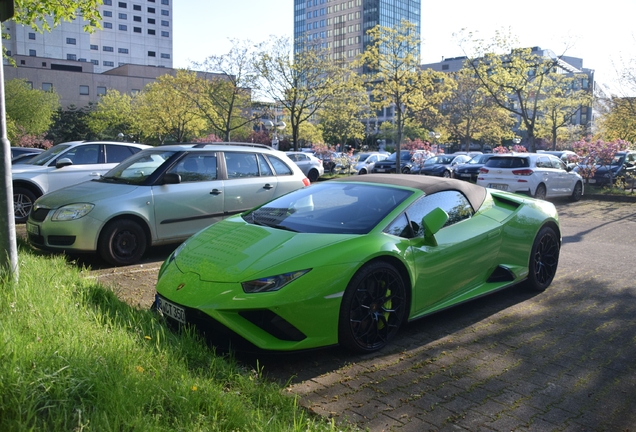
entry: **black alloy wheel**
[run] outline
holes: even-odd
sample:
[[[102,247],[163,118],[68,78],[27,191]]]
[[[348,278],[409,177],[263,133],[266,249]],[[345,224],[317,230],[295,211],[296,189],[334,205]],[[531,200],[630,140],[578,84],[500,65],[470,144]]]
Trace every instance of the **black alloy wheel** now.
[[[557,270],[560,251],[560,244],[558,236],[554,229],[549,226],[543,226],[535,238],[532,248],[529,263],[529,274],[526,284],[531,290],[542,292],[550,285],[554,278]]]
[[[407,311],[406,288],[399,271],[392,265],[383,261],[376,261],[367,264],[360,269],[351,280],[344,294],[339,317],[339,341],[341,345],[355,352],[372,352],[383,348],[396,334],[406,318]]]

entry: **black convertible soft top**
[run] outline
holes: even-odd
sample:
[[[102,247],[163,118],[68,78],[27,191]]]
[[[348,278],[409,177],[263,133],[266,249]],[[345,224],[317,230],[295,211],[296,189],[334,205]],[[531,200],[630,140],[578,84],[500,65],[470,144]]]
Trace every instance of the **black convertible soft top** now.
[[[478,211],[488,193],[484,187],[465,181],[453,179],[411,174],[367,174],[365,175],[357,175],[335,179],[330,181],[359,182],[365,182],[399,186],[412,188],[421,190],[427,195],[433,194],[440,191],[451,190],[457,190],[464,194],[469,201],[474,211]]]

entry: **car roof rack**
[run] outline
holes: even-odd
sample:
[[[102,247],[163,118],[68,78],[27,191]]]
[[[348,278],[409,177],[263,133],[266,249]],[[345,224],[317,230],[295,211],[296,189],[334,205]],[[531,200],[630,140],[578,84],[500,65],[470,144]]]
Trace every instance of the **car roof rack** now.
[[[247,147],[262,148],[271,149],[273,148],[264,144],[254,143],[250,143],[228,142],[210,142],[208,143],[197,143],[191,148],[204,148],[209,145],[224,145],[243,146]]]

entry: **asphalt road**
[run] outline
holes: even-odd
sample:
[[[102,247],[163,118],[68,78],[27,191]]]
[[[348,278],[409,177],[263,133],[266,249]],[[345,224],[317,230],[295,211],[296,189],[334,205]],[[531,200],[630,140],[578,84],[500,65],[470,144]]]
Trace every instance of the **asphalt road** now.
[[[514,287],[407,325],[389,347],[374,355],[358,356],[336,348],[307,353],[238,358],[248,364],[259,365],[267,376],[287,385],[287,391],[298,396],[301,404],[319,415],[353,423],[372,431],[468,430],[473,431],[620,431],[636,430],[636,263],[634,259],[636,240],[636,204],[585,200],[577,203],[557,202],[563,233],[563,243],[558,273],[553,283],[544,293],[536,294]],[[172,248],[152,250],[142,264],[121,268],[100,267],[102,262],[93,258],[81,258],[79,264],[94,267],[90,275],[113,289],[130,304],[144,308],[152,303],[157,270]]]

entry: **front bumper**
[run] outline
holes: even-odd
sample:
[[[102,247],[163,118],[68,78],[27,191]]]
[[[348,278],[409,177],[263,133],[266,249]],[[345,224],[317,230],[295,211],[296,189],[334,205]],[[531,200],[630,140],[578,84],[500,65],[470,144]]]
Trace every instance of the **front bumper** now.
[[[51,251],[94,252],[97,248],[97,244],[98,236],[102,226],[102,222],[93,218],[88,215],[78,219],[70,221],[51,221],[50,216],[55,211],[41,208],[31,213],[26,223],[27,237],[30,244],[38,248]]]

